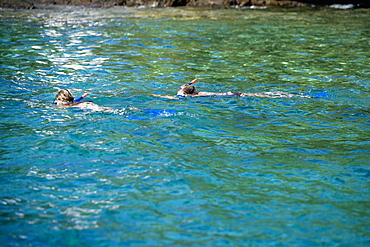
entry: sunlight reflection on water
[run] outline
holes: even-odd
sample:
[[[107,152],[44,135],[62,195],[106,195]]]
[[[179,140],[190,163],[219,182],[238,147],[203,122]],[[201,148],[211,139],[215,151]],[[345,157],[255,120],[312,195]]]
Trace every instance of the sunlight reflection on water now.
[[[137,245],[221,246],[230,245],[348,245],[369,243],[367,223],[370,215],[366,205],[369,200],[369,95],[368,42],[364,39],[368,10],[354,10],[350,12],[285,9],[258,10],[208,9],[53,8],[45,10],[1,12],[2,47],[0,103],[1,156],[0,239],[10,244],[49,245],[55,244],[108,246]],[[199,77],[195,86],[202,91],[224,92],[228,91],[243,92],[283,91],[291,93],[317,95],[313,98],[239,98],[233,97],[187,98],[172,100],[154,97],[150,94],[174,95],[179,85]],[[90,93],[88,99],[101,106],[112,107],[110,111],[94,111],[55,107],[51,104],[59,88],[69,88],[77,97],[85,92]]]

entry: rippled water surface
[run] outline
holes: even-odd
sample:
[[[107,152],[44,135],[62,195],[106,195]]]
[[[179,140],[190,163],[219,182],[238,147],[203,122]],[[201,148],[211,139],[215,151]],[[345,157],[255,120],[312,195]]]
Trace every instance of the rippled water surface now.
[[[223,9],[137,9],[117,8],[101,9],[55,8],[57,9],[0,12],[0,146],[0,242],[5,246],[370,246],[370,123],[369,10],[291,9],[241,10]],[[199,77],[196,87],[200,90],[218,92],[255,92],[278,91],[300,94],[315,94],[313,98],[202,97],[173,100],[155,97],[150,94],[174,95],[179,85]],[[111,111],[101,112],[76,108],[57,108],[51,103],[60,88],[69,88],[77,97],[85,92],[90,93],[88,99],[101,106],[112,107]]]

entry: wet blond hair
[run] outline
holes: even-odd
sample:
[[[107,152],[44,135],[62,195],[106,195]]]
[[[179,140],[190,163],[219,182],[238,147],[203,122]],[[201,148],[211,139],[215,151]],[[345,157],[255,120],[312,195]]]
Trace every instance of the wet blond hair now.
[[[74,102],[74,98],[72,94],[69,90],[65,89],[61,89],[57,94],[55,98],[54,103],[58,105],[65,105],[72,104]]]

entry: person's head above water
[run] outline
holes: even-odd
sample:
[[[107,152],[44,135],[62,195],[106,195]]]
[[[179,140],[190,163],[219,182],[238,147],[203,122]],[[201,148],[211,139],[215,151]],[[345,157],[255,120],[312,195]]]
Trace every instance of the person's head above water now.
[[[66,105],[73,104],[74,100],[74,98],[72,94],[69,90],[65,89],[61,89],[57,94],[55,98],[54,103],[58,105]]]
[[[194,86],[192,85],[185,84],[181,86],[177,92],[177,95],[180,96],[185,96],[191,94],[192,94],[197,91],[196,90]]]
[[[196,93],[197,93],[195,86],[191,85],[193,84],[199,79],[196,79],[192,81],[193,82],[187,83],[185,84],[180,87],[177,92],[177,96],[183,96],[190,95]]]
[[[54,101],[55,104],[65,106],[69,106],[74,105],[80,103],[84,103],[79,101],[83,100],[86,97],[89,95],[86,93],[81,96],[77,99],[75,99],[70,91],[66,89],[61,89],[57,94]]]

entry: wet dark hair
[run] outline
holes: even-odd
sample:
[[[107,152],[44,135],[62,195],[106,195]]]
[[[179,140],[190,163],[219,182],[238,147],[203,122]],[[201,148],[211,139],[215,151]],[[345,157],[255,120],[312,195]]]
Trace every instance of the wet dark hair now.
[[[193,85],[185,84],[181,86],[178,91],[178,94],[193,94],[196,90],[194,86]]]
[[[72,94],[69,90],[65,89],[61,89],[57,94],[55,98],[54,103],[58,105],[65,105],[72,104],[74,102],[74,98]]]

